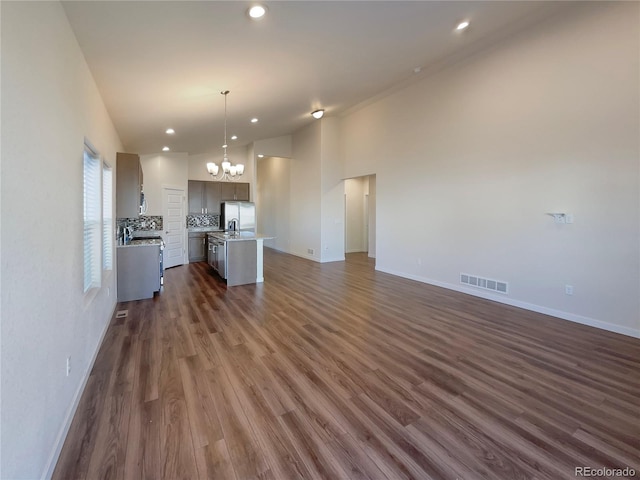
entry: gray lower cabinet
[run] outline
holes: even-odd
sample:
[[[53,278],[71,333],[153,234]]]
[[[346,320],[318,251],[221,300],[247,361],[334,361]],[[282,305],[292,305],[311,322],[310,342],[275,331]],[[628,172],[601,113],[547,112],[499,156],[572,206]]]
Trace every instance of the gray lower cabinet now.
[[[249,240],[245,241],[226,241],[226,278],[228,286],[251,284],[256,283],[257,269],[257,249],[255,240]]]
[[[206,233],[195,232],[193,233],[189,233],[188,238],[188,246],[189,262],[191,263],[205,261],[207,260],[207,240]]]
[[[128,246],[118,247],[117,252],[117,296],[118,302],[132,301],[141,299],[152,298],[155,292],[160,290],[161,286],[160,257],[160,245],[141,245],[139,246]]]

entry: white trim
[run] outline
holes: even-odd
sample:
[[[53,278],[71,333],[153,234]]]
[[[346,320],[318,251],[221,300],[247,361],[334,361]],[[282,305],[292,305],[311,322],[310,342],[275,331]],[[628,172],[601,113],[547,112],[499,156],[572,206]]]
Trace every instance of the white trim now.
[[[256,283],[264,283],[263,268],[263,257],[264,239],[260,239],[256,239],[256,265],[257,269],[256,276]]]
[[[98,344],[91,361],[77,390],[74,396],[73,401],[54,443],[54,448],[49,457],[46,464],[41,479],[51,479],[58,461],[62,449],[83,393],[103,342],[118,304],[114,302],[112,310],[105,327],[100,337]]]
[[[334,262],[345,261],[345,257],[343,256],[335,256],[337,257],[333,257],[321,258],[320,263],[327,263]]]
[[[183,186],[172,184],[162,184],[161,187],[161,189],[166,189],[164,188],[179,190],[183,190],[185,193],[186,195],[187,189]]]
[[[482,298],[508,305],[570,321],[621,334],[637,338],[640,338],[640,329],[634,329],[571,313],[525,302],[506,297],[503,295],[497,295],[487,292],[444,282],[439,281],[376,266],[376,270],[382,272],[436,286]]]

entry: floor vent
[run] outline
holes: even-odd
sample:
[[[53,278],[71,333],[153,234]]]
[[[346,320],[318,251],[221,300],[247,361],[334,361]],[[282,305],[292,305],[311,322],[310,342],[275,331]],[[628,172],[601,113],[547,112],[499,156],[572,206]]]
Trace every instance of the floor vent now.
[[[460,283],[465,285],[469,285],[475,287],[493,291],[504,294],[508,294],[508,283],[506,282],[471,275],[464,273],[460,273]]]
[[[128,310],[118,310],[116,314],[116,318],[124,318],[128,316]]]

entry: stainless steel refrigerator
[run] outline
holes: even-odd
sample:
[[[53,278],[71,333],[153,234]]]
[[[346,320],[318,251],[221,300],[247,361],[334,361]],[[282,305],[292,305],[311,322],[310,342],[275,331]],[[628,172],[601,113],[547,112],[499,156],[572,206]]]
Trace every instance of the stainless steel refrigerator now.
[[[226,231],[238,231],[251,232],[255,234],[256,230],[256,219],[255,204],[252,202],[234,201],[222,202],[221,211],[220,228]]]

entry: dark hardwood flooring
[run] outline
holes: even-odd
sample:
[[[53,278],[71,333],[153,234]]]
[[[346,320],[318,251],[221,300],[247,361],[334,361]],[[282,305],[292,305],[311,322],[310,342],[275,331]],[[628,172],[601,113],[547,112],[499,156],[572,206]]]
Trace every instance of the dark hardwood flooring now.
[[[319,264],[265,248],[265,284],[228,288],[202,262],[166,270],[166,290],[154,299],[119,304],[117,309],[128,309],[128,318],[112,320],[69,432],[54,474],[55,479],[359,479],[575,479],[575,467],[633,468],[640,477],[640,340],[630,338],[434,287],[375,271],[365,254],[350,254],[346,262]]]

